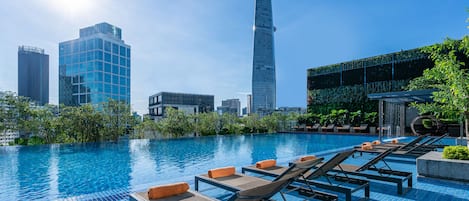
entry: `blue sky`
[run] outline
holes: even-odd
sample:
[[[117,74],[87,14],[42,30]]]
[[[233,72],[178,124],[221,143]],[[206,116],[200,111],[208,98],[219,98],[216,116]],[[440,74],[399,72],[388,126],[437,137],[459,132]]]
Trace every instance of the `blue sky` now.
[[[43,48],[50,56],[50,103],[58,104],[58,42],[78,38],[78,29],[102,22],[107,22],[122,28],[123,40],[132,47],[131,105],[134,111],[147,114],[148,96],[163,91],[209,94],[215,95],[215,106],[221,105],[221,100],[231,98],[240,98],[243,108],[246,103],[246,96],[251,90],[254,0],[141,0],[135,1],[113,0],[16,0],[2,2],[0,24],[2,28],[0,38],[0,90],[17,91],[17,49],[19,45],[28,45]],[[443,41],[445,37],[460,38],[468,33],[466,20],[469,16],[466,11],[469,7],[468,1],[458,0],[389,0],[385,1],[367,0],[348,1],[288,0],[272,0],[274,20],[277,30],[275,34],[275,51],[277,74],[277,107],[288,106],[306,106],[306,70],[309,68],[434,44]]]

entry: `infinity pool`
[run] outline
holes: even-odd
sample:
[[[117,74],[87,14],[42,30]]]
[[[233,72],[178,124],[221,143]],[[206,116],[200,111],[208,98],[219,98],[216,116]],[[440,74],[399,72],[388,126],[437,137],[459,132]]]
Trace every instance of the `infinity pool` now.
[[[186,179],[193,179],[194,175],[201,174],[212,168],[227,166],[241,167],[262,160],[272,158],[284,163],[301,155],[323,152],[327,150],[338,149],[358,144],[362,142],[375,140],[377,136],[301,134],[269,134],[267,135],[245,135],[202,137],[198,138],[166,140],[135,140],[123,141],[118,143],[62,144],[39,146],[24,146],[0,147],[0,200],[49,200],[66,198],[85,199],[92,197],[99,198],[98,192],[122,192],[126,193],[144,189],[151,185]]]

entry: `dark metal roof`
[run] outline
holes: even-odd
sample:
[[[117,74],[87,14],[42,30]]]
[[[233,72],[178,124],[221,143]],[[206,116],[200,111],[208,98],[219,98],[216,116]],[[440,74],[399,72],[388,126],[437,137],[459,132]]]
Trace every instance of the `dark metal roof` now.
[[[432,102],[432,93],[437,90],[433,89],[429,89],[425,90],[405,91],[396,92],[376,93],[372,94],[368,94],[368,98],[372,100],[383,100],[387,102],[399,103],[414,102]]]

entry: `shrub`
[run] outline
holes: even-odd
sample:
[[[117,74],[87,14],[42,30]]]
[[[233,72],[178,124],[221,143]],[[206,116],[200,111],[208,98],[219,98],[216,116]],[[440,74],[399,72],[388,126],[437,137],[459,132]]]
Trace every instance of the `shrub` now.
[[[454,159],[465,160],[469,160],[469,150],[467,146],[446,146],[443,151],[443,158],[448,159]]]

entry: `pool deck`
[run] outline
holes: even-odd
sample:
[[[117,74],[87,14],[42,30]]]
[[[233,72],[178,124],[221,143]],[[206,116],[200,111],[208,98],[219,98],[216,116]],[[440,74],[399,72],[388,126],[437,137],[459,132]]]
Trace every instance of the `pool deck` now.
[[[396,185],[394,184],[387,183],[370,180],[370,200],[423,200],[427,201],[454,200],[469,200],[469,183],[465,183],[443,180],[418,177],[416,168],[415,159],[392,157],[387,157],[386,160],[391,167],[395,170],[413,172],[413,188],[407,190],[404,195],[398,195],[396,189]],[[350,158],[345,161],[346,164],[363,164],[375,155],[369,154],[365,154],[362,156],[355,154],[356,158]],[[214,197],[225,198],[219,190],[205,184],[201,192]],[[366,200],[363,196],[363,190],[353,193],[352,200]],[[289,200],[304,200],[308,198],[295,195],[290,195],[286,198]],[[345,196],[339,194],[339,200],[345,200]],[[273,198],[276,200],[281,200],[281,196],[277,195]],[[332,157],[333,154],[328,154],[325,159]],[[337,193],[329,191],[326,191],[336,195]],[[230,193],[225,192],[227,196]],[[325,191],[321,189],[317,190]]]
[[[413,172],[413,188],[407,190],[404,195],[398,195],[395,184],[386,183],[370,180],[370,200],[420,200],[431,201],[447,200],[458,201],[469,200],[469,183],[465,183],[452,181],[417,177],[416,159],[410,158],[402,158],[388,156],[385,161],[395,170]],[[67,199],[64,200],[129,200],[129,190],[111,190],[113,191],[102,192],[90,195],[85,195]],[[200,184],[200,192],[206,195],[217,198],[221,200],[225,200],[230,197],[231,193],[212,186],[207,184]],[[363,164],[375,155],[371,154],[364,154],[361,156],[355,153],[355,157],[347,159],[344,163],[349,164],[354,164],[358,165]],[[176,178],[171,181],[166,181],[163,183],[170,183],[178,181],[187,181],[194,190],[194,177],[186,177],[184,178]],[[326,160],[334,155],[335,152],[351,148],[345,147],[342,149],[332,150],[316,154],[326,158]],[[309,199],[293,192],[287,195],[287,200],[292,201]],[[365,200],[362,189],[352,194],[352,200]],[[138,186],[131,192],[141,191],[145,191],[149,186]],[[287,165],[289,161],[295,160],[292,158],[277,161],[281,165]],[[319,190],[328,192],[339,196],[339,200],[345,200],[345,196],[334,192],[318,189]],[[280,195],[278,194],[272,198],[275,200],[282,200]],[[241,167],[236,167],[237,171],[241,173]],[[161,183],[162,181],[156,182]]]

